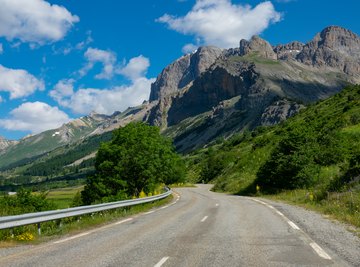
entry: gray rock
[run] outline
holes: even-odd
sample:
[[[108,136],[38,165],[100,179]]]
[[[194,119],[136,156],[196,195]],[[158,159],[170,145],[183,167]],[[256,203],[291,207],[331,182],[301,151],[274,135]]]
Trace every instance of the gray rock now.
[[[300,109],[304,108],[304,105],[302,105],[298,103],[284,99],[275,102],[266,108],[261,116],[261,125],[266,126],[277,124],[298,113]]]
[[[297,60],[304,64],[322,68],[328,66],[339,70],[349,75],[359,75],[360,71],[360,39],[358,35],[346,29],[336,26],[331,26],[326,28],[320,33],[316,35],[312,41],[305,45],[301,53],[296,56]]]
[[[258,36],[253,36],[250,41],[249,41],[242,39],[240,42],[240,55],[243,56],[253,53],[254,53],[267,59],[271,59],[275,60],[277,59],[277,55],[276,54],[269,43]]]
[[[283,45],[278,45],[274,48],[274,52],[277,54],[277,58],[278,60],[282,60],[295,59],[298,54],[302,51],[304,44],[300,42],[296,41]]]
[[[215,47],[207,46],[209,47],[201,47],[197,49],[197,51],[191,54],[184,55],[184,56],[172,63],[163,70],[151,87],[151,91],[149,101],[155,101],[175,93],[179,90],[185,87],[210,67],[222,53],[222,49]]]
[[[12,146],[18,143],[18,141],[12,140],[8,140],[1,136],[0,137],[0,152],[11,146]]]

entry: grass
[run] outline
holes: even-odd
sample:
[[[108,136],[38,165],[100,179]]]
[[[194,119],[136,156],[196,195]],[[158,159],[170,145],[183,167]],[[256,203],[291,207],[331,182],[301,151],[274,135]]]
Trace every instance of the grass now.
[[[193,187],[197,187],[192,183],[175,183],[177,184],[173,184],[168,187],[172,188],[180,188]]]
[[[172,201],[173,197],[171,194],[169,197],[158,201],[134,206],[95,213],[87,215],[74,217],[43,223],[41,225],[42,236],[37,235],[37,225],[30,225],[16,228],[12,230],[9,229],[5,230],[0,230],[0,240],[0,247],[8,247],[16,245],[20,243],[39,243],[53,239],[66,234],[75,234],[83,231],[88,230],[106,225],[128,216],[145,212],[153,208],[168,204]]]
[[[83,190],[84,186],[77,186],[75,187],[63,188],[49,191],[47,195],[47,199],[55,203],[56,207],[60,209],[68,208],[71,206],[73,199],[77,192],[79,192]]]

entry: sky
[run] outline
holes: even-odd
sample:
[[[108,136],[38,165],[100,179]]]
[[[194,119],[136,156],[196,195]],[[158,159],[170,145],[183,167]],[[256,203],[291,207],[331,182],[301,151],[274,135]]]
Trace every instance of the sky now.
[[[223,48],[238,47],[240,39],[249,39],[254,35],[259,35],[274,45],[297,40],[306,43],[327,26],[338,25],[360,34],[360,22],[357,14],[360,9],[360,1],[354,0],[274,0],[270,1],[250,0],[134,0],[130,1],[106,0],[0,0],[0,135],[11,140],[19,139],[29,134],[35,134],[45,130],[57,128],[73,119],[86,115],[93,111],[104,114],[111,114],[116,111],[124,111],[127,107],[139,105],[149,97],[151,83],[155,81],[157,75],[170,63],[185,54],[193,52],[198,46],[213,45]]]

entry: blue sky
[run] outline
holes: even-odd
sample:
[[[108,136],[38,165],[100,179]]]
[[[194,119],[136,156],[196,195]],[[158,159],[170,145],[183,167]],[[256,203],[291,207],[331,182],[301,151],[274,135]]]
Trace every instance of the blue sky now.
[[[185,53],[191,52],[201,45],[214,45],[225,48],[238,46],[238,42],[243,38],[247,39],[256,33],[274,45],[295,40],[306,42],[310,40],[326,26],[335,25],[347,28],[358,34],[360,33],[360,24],[357,13],[360,8],[360,1],[350,0],[337,1],[321,0],[276,0],[270,1],[248,0],[136,0],[128,1],[104,0],[0,0],[0,135],[10,139],[18,139],[28,134],[32,134],[58,127],[72,119],[85,115],[93,111],[110,114],[117,110],[122,111],[128,107],[140,104],[148,98],[151,84],[164,67]]]

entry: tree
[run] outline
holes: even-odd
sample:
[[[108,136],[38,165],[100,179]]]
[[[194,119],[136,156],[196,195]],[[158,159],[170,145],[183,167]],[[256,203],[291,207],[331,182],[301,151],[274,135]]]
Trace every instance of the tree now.
[[[131,123],[124,127],[114,131],[112,140],[101,145],[95,160],[95,174],[87,179],[87,183],[82,194],[82,199],[85,204],[89,204],[94,202],[123,199],[133,196],[138,196],[141,191],[148,193],[152,192],[162,183],[169,184],[181,181],[185,176],[185,166],[180,156],[175,152],[171,141],[160,135],[159,127],[150,126],[144,123],[138,122],[136,123]]]

